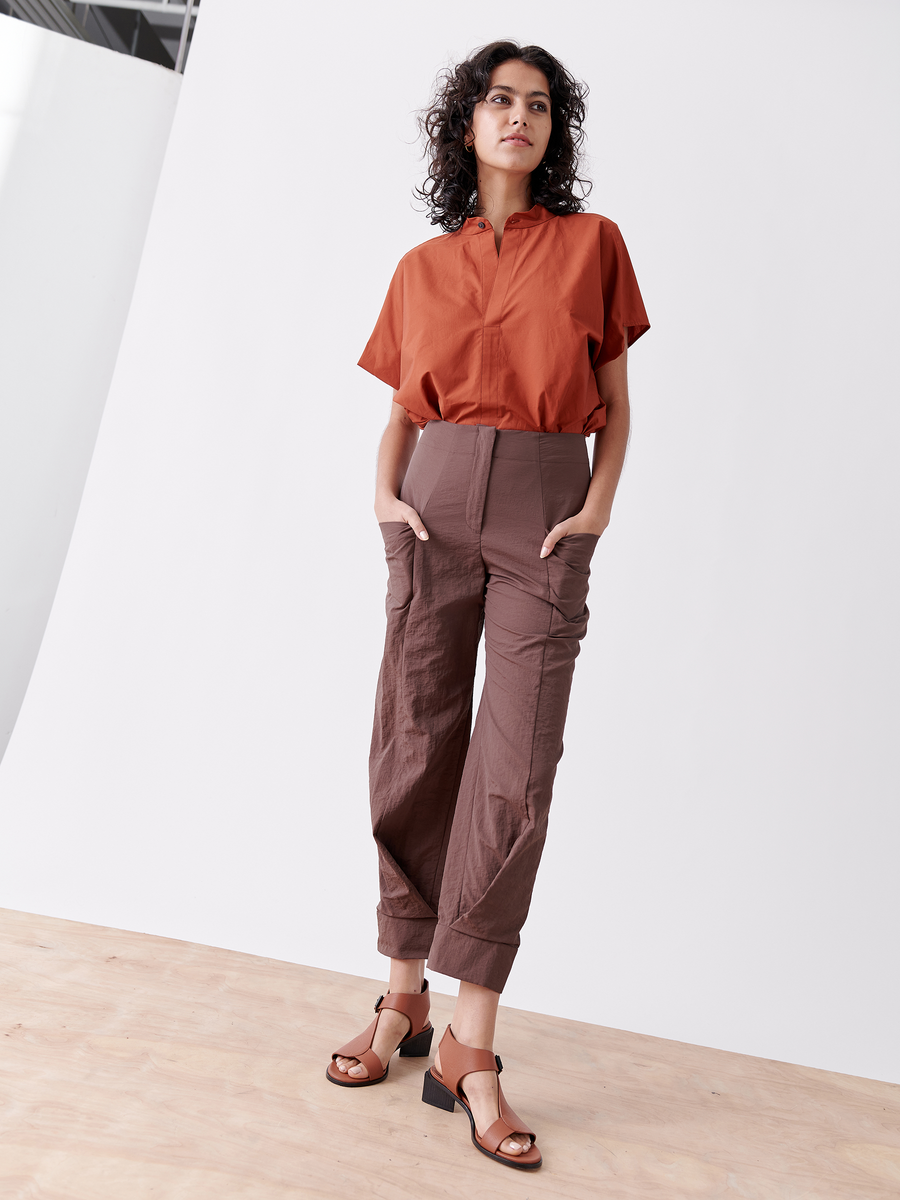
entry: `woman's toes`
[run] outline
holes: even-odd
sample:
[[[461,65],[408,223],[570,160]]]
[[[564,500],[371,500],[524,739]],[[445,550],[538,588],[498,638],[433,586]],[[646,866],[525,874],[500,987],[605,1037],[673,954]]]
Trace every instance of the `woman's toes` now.
[[[336,1065],[339,1071],[355,1076],[366,1075],[367,1071],[357,1060],[350,1058],[337,1058]]]
[[[511,1139],[507,1139],[504,1145],[504,1149],[507,1153],[514,1154],[521,1153],[523,1148],[521,1144]]]

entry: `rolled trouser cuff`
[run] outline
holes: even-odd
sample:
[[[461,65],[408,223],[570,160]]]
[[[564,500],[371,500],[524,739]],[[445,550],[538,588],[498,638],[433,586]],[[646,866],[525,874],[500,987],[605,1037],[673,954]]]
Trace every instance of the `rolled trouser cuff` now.
[[[406,959],[428,959],[438,918],[398,918],[377,912],[378,936],[377,948],[379,952],[391,958]]]
[[[448,926],[438,924],[434,933],[431,951],[428,957],[428,966],[432,970],[456,979],[486,987],[498,993],[502,992],[512,967],[519,945],[488,941],[455,930]]]

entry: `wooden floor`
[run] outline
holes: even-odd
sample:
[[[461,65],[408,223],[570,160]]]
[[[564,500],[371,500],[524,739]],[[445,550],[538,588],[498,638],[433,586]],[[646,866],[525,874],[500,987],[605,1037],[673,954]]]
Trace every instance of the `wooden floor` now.
[[[533,1175],[508,1169],[480,1155],[470,1143],[468,1119],[420,1103],[424,1060],[394,1058],[385,1084],[360,1090],[332,1087],[323,1076],[332,1049],[369,1023],[380,982],[178,941],[0,909],[0,952],[5,970],[0,997],[0,1197],[34,1200],[284,1200],[290,1197],[480,1200],[495,1197],[628,1200],[733,1197],[747,1200],[896,1200],[900,1194],[900,1086],[842,1075],[502,1008],[497,1045],[504,1061],[504,1088],[512,1103],[539,1134],[545,1165]],[[435,993],[431,1016],[440,1034],[451,1014],[451,999]]]

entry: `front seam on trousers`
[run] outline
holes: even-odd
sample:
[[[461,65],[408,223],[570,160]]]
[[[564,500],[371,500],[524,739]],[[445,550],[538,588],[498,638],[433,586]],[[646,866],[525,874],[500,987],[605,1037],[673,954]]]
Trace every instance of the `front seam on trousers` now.
[[[497,430],[492,426],[477,425],[475,446],[471,477],[471,484],[466,507],[466,521],[471,531],[480,533],[483,523],[484,508],[490,473],[492,452]]]
[[[442,855],[435,861],[435,870],[432,878],[431,895],[437,891],[438,875],[442,868],[446,847],[449,842],[449,832],[455,809],[455,802],[453,808],[449,807],[446,814],[442,833],[441,844]],[[467,745],[461,740],[459,751],[459,758],[455,778],[454,795],[458,794],[458,790],[466,755]],[[471,701],[470,699],[469,716],[469,728],[471,731]]]
[[[465,878],[472,838],[472,826],[474,814],[474,808],[470,808],[468,834],[465,840],[465,847],[462,865],[462,876]],[[463,889],[459,889],[455,913],[452,924],[462,917]],[[476,772],[473,787],[477,794],[478,781],[483,767],[481,759],[477,759]]]

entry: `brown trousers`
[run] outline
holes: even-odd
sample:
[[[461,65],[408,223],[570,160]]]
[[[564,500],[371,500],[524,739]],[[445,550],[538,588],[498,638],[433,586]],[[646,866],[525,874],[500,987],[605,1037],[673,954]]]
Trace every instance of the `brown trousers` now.
[[[378,679],[369,765],[372,824],[380,858],[379,951],[402,959],[427,958],[432,970],[502,992],[515,957],[545,839],[554,778],[563,750],[563,733],[574,666],[588,624],[588,570],[599,535],[575,533],[560,540],[548,558],[538,557],[544,536],[554,525],[581,510],[591,479],[585,436],[573,433],[544,433],[430,421],[419,438],[399,496],[417,510],[430,536],[425,542],[403,521],[381,522],[389,571],[385,649]],[[483,629],[485,640],[485,681],[475,724],[470,736],[477,648]]]

